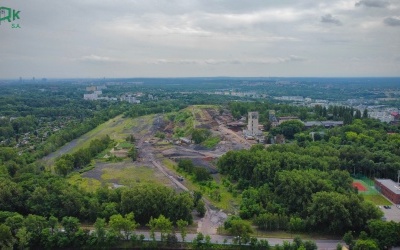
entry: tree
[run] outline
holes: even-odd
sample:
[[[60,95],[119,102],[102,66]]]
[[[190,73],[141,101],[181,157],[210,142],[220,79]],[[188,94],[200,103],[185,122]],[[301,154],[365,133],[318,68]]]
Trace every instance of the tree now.
[[[55,165],[55,169],[56,173],[64,177],[74,169],[74,158],[73,156],[69,154],[66,154],[56,160]]]
[[[133,146],[128,152],[128,156],[134,161],[136,161],[138,154],[137,150],[135,146]]]
[[[271,132],[273,135],[282,134],[288,139],[293,139],[295,134],[301,132],[304,127],[304,125],[301,121],[295,120],[289,120],[291,121],[286,121],[281,124],[277,127],[272,129]]]
[[[297,217],[291,217],[289,221],[289,227],[290,231],[295,232],[302,232],[305,228],[305,223],[301,218]]]
[[[9,226],[14,236],[20,228],[23,227],[24,219],[22,215],[18,214],[15,215],[7,218],[5,222],[5,225]]]
[[[117,232],[123,236],[125,240],[129,240],[130,237],[135,229],[136,229],[137,225],[134,219],[134,215],[132,211],[131,213],[125,215],[125,217],[119,214],[110,216],[109,226],[116,232]]]
[[[48,221],[50,229],[51,229],[51,233],[54,233],[58,226],[58,219],[52,215],[53,216],[50,216]]]
[[[246,221],[239,219],[235,219],[237,220],[232,220],[231,223],[230,227],[228,230],[232,235],[236,236],[235,240],[236,239],[239,245],[240,245],[243,243],[247,243],[250,239],[250,233],[254,232],[253,231],[250,224]]]
[[[77,233],[80,228],[80,224],[78,218],[72,217],[63,217],[61,223],[61,224],[64,229],[66,235],[69,240],[71,241],[75,238],[75,234]]]
[[[105,219],[99,218],[97,218],[95,223],[94,224],[94,229],[95,227],[94,234],[96,237],[96,241],[97,245],[102,245],[105,243],[106,239],[106,232],[107,234],[106,228],[106,224]]]
[[[26,249],[28,246],[30,242],[31,236],[32,234],[29,232],[28,232],[26,227],[23,227],[19,229],[16,235],[16,237],[18,240],[17,244],[19,249]]]
[[[194,249],[202,249],[202,248],[204,241],[204,236],[200,231],[193,240],[193,245]]]
[[[179,229],[181,234],[182,242],[185,242],[185,238],[187,234],[187,230],[186,227],[188,226],[188,222],[181,219],[180,218],[177,222],[177,225]]]
[[[188,159],[181,159],[178,163],[178,168],[179,168],[183,170],[188,173],[192,173],[194,168],[194,164],[193,164],[192,160]]]
[[[205,129],[193,129],[192,136],[192,140],[197,144],[199,144],[206,140],[211,134],[211,132],[209,130]]]
[[[24,225],[26,228],[27,232],[29,232],[31,237],[31,244],[29,245],[33,246],[40,245],[41,234],[43,230],[43,229],[47,228],[49,224],[45,217],[41,217],[43,216],[29,214],[25,219],[24,221]]]
[[[349,231],[345,233],[343,237],[343,240],[351,249],[354,244],[354,238],[351,231]]]
[[[371,239],[368,239],[364,240],[357,240],[354,246],[353,250],[379,250],[378,244],[373,240]]]
[[[399,229],[399,225],[392,221],[388,222],[383,221],[378,219],[376,220],[372,220],[368,222],[368,228],[370,232],[370,237],[377,240],[378,245],[380,249],[390,248],[398,243],[400,239],[399,232],[398,234]]]
[[[165,242],[165,236],[172,231],[173,226],[171,221],[163,215],[160,215],[158,218],[154,219],[152,218],[149,224],[155,228],[155,230],[159,230],[161,234],[161,241]]]
[[[196,209],[198,213],[198,214],[200,217],[204,217],[205,213],[206,213],[206,209],[205,204],[202,200],[199,200],[197,204]]]
[[[7,226],[3,224],[0,224],[0,248],[3,249],[12,249],[15,240],[13,237],[10,227]]]
[[[368,110],[366,109],[364,109],[362,118],[368,118],[369,114],[368,116]]]

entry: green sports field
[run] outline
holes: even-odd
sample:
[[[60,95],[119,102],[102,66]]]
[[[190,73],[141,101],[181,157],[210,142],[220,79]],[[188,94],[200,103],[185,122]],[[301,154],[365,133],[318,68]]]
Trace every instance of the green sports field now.
[[[355,178],[353,178],[353,183],[357,185],[354,186],[356,186],[360,184],[365,188],[365,191],[360,191],[359,189],[359,194],[363,195],[365,200],[369,201],[376,205],[392,205],[392,203],[386,199],[383,195],[381,195],[377,189],[376,191],[373,180],[370,179],[364,176],[358,176]]]

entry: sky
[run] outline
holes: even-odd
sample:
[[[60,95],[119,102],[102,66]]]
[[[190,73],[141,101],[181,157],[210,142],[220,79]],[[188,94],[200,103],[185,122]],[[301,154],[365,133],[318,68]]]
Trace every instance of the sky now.
[[[0,5],[18,11],[16,20],[10,22],[3,20],[0,24],[0,78],[65,78],[162,77],[262,76],[269,77],[360,77],[400,76],[400,0],[201,0],[4,0],[0,0]]]

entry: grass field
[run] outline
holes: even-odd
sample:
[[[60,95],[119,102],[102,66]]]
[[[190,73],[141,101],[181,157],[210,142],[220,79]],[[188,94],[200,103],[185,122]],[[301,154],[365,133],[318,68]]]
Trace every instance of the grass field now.
[[[110,138],[118,142],[123,142],[127,136],[133,133],[132,128],[135,127],[140,127],[144,125],[152,124],[148,121],[152,119],[153,115],[146,116],[134,119],[124,118],[120,115],[98,126],[78,139],[78,141],[74,148],[68,153],[72,153],[89,146],[91,140],[102,137],[108,135],[110,136]]]
[[[365,200],[372,202],[375,205],[393,205],[393,204],[380,194],[375,194],[377,195],[365,195],[363,196]]]
[[[101,187],[101,182],[95,179],[91,178],[85,178],[81,176],[78,172],[76,172],[69,176],[67,180],[70,184],[75,185],[85,190],[85,191],[92,192],[96,191],[97,189]]]
[[[101,179],[107,182],[117,182],[123,185],[128,186],[133,186],[139,183],[157,183],[165,185],[169,185],[170,183],[169,179],[159,172],[155,172],[153,168],[142,166],[129,166],[129,167],[118,169],[112,167],[103,169],[103,174],[101,175]]]
[[[368,190],[364,191],[359,191],[359,194],[363,195],[364,199],[371,202],[375,205],[391,205],[393,204],[389,201],[383,196],[375,189],[374,182],[366,177],[361,177],[357,178],[354,178],[353,181],[356,182],[360,183]]]

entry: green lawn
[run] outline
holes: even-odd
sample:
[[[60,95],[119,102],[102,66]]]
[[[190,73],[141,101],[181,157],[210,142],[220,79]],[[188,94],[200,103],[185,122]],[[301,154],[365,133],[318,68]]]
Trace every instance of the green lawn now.
[[[94,129],[79,138],[76,146],[68,153],[73,153],[81,149],[89,146],[91,140],[102,137],[108,135],[110,136],[110,138],[118,142],[123,142],[127,136],[131,134],[131,129],[139,125],[139,119],[145,119],[146,123],[150,116],[137,118],[133,119],[128,118],[124,118],[120,115],[98,126]]]
[[[67,178],[67,180],[70,184],[75,185],[89,192],[93,192],[97,190],[97,189],[101,187],[101,182],[95,179],[89,178],[85,178],[81,176],[78,172],[75,172]]]
[[[363,196],[365,200],[370,201],[374,204],[377,205],[394,205],[386,199],[386,198],[379,194],[375,194],[377,195],[365,195]]]
[[[109,168],[104,168],[102,173],[101,179],[107,182],[115,182],[117,181],[122,184],[128,186],[133,186],[139,183],[158,183],[164,185],[169,185],[170,183],[168,178],[161,173],[157,172],[152,168],[144,166],[130,166],[122,168],[118,168],[110,166]]]

